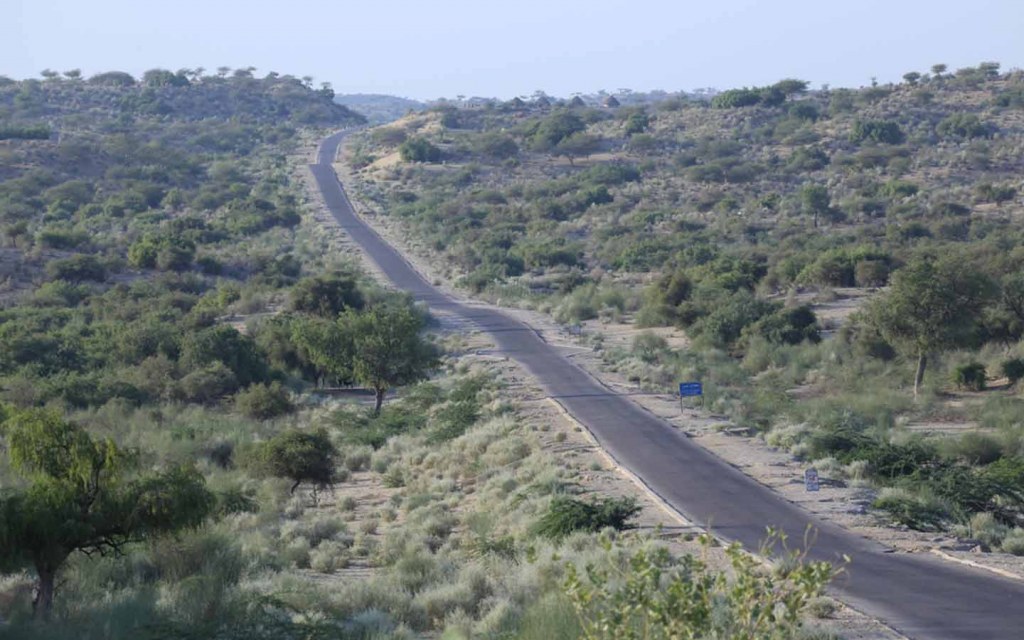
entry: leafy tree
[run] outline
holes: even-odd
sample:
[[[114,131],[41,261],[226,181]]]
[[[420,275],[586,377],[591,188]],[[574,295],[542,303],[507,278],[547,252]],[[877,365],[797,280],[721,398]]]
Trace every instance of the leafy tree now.
[[[568,111],[561,111],[548,116],[537,125],[530,138],[532,148],[538,151],[549,151],[556,147],[561,141],[577,133],[585,131],[586,125],[580,116]]]
[[[805,214],[813,216],[813,226],[817,229],[819,216],[828,215],[831,209],[830,204],[830,195],[826,187],[819,185],[810,184],[803,187],[800,193],[801,206]]]
[[[317,317],[297,317],[290,322],[291,342],[295,345],[299,362],[308,362],[316,368],[318,384],[325,376],[337,381],[348,381],[352,379],[352,342],[349,335],[342,328],[339,321],[332,321]]]
[[[913,86],[917,85],[921,78],[921,74],[917,72],[913,71],[911,72],[905,73],[902,77],[909,85]]]
[[[808,81],[790,78],[774,83],[770,88],[780,92],[787,98],[806,93],[809,85]]]
[[[600,148],[601,139],[597,136],[579,132],[562,139],[556,146],[554,150],[556,154],[566,157],[572,165],[575,157],[589,156],[597,152]]]
[[[867,308],[867,318],[889,343],[917,359],[913,393],[916,397],[924,377],[929,353],[968,345],[983,304],[990,293],[991,285],[985,276],[964,268],[963,264],[952,258],[938,260],[930,257],[919,257],[894,273],[890,290],[873,300]]]
[[[379,304],[359,314],[350,310],[341,316],[339,323],[351,347],[351,371],[354,378],[361,383],[373,389],[375,393],[375,414],[379,414],[386,393],[390,388],[414,383],[426,378],[429,371],[437,365],[437,355],[433,345],[423,340],[420,334],[424,326],[424,317],[410,305],[403,303]]]
[[[186,76],[180,72],[176,74],[170,71],[163,69],[152,69],[147,71],[143,74],[142,83],[148,87],[162,87],[166,86],[179,87],[189,86],[190,82]]]
[[[133,456],[117,447],[111,440],[95,440],[84,429],[47,410],[28,410],[9,417],[1,427],[12,468],[27,482],[25,488],[0,493],[0,565],[10,568],[27,564],[34,567],[39,582],[33,606],[36,616],[47,620],[52,609],[57,575],[73,553],[118,553],[128,544],[154,535],[199,526],[211,512],[215,502],[201,475],[192,468],[181,467],[155,474],[132,476]]]
[[[313,314],[324,318],[333,319],[347,309],[362,309],[365,303],[364,298],[354,277],[347,274],[333,274],[331,275],[305,278],[297,282],[291,290],[291,308],[295,311]]]
[[[327,488],[335,482],[339,453],[323,428],[312,432],[290,430],[277,435],[261,445],[254,453],[252,464],[257,471],[276,477],[286,478],[293,481],[291,494],[304,482],[311,483],[316,491],[323,488]]]
[[[645,133],[650,125],[650,118],[644,111],[639,111],[631,114],[627,119],[625,124],[624,133],[628,136]]]
[[[233,327],[225,325],[217,325],[193,333],[187,334],[182,344],[181,363],[187,370],[195,370],[215,362],[220,362],[232,372],[241,386],[247,386],[255,382],[265,381],[268,376],[268,368],[265,360],[258,350],[252,338],[242,334]]]
[[[947,71],[948,67],[946,64],[940,64],[936,64],[931,66],[931,71],[934,77],[939,78]]]

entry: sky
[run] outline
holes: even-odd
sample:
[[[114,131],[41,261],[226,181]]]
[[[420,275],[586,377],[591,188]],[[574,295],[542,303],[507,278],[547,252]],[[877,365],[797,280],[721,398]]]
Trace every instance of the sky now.
[[[42,69],[81,69],[86,75],[115,69],[138,75],[150,68],[257,67],[256,76],[272,71],[331,83],[337,93],[383,93],[419,99],[464,95],[509,98],[541,90],[556,96],[623,89],[671,91],[761,85],[789,76],[835,87],[894,81],[910,70],[925,72],[936,62],[954,69],[997,60],[1006,69],[1024,67],[1024,0],[675,0],[511,0],[168,0],[0,0],[0,74],[15,78],[37,77]]]

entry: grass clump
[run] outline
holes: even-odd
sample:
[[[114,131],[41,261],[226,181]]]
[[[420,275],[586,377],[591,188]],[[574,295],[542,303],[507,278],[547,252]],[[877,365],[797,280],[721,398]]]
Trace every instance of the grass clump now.
[[[882,490],[878,498],[874,501],[873,506],[888,513],[896,522],[912,529],[923,531],[930,531],[941,530],[948,520],[947,509],[936,499],[901,488],[893,487],[887,487]]]

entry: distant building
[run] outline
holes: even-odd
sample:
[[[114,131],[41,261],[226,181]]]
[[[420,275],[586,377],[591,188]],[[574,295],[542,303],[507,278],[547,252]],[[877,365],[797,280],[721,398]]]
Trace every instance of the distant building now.
[[[619,101],[613,96],[609,96],[604,99],[602,103],[604,107],[609,108],[617,108],[621,106]]]
[[[581,107],[585,107],[587,105],[580,96],[574,96],[572,100],[568,103],[571,108]]]

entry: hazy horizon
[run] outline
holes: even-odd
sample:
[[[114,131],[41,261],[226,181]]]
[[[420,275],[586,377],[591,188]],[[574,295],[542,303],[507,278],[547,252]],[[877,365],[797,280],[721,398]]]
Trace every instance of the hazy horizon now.
[[[995,60],[1008,69],[1024,65],[1024,4],[1007,0],[983,0],[969,4],[949,1],[895,3],[872,0],[838,7],[802,0],[770,4],[747,0],[729,0],[715,4],[612,0],[552,3],[528,0],[503,11],[467,0],[426,4],[396,1],[346,6],[313,0],[294,0],[285,6],[269,0],[210,2],[183,0],[173,6],[105,0],[83,3],[70,0],[14,0],[13,19],[0,24],[0,74],[16,78],[35,77],[46,67],[60,72],[77,67],[87,74],[119,69],[137,76],[152,68],[254,67],[258,76],[273,71],[330,82],[337,93],[381,93],[423,100],[461,95],[506,98],[542,90],[554,95],[621,89],[672,91],[759,85],[790,76],[808,80],[812,85],[857,86],[898,80],[906,71],[927,72],[933,63],[945,63],[952,69]]]

